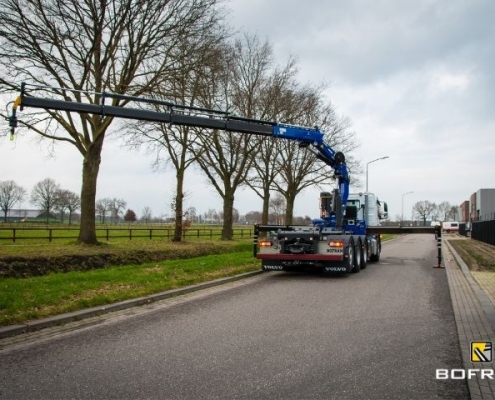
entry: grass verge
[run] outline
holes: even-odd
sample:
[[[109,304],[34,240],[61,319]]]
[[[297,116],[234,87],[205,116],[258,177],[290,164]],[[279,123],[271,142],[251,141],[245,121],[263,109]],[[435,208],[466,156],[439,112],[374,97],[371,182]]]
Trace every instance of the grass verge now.
[[[448,241],[466,264],[470,270],[477,271],[477,270],[484,271],[495,271],[495,249],[494,247],[479,241],[472,239],[456,239]]]
[[[23,279],[9,278],[0,279],[0,326],[10,325],[82,309],[134,298],[225,277],[239,274],[259,269],[259,261],[254,259],[250,251],[218,254],[189,259],[179,259],[135,265],[121,266],[89,271],[77,271],[65,273],[54,273],[42,276]]]

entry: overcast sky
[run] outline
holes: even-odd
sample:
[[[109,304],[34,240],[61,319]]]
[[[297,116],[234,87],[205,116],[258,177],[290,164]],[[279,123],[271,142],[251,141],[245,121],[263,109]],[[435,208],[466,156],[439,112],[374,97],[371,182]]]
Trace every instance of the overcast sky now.
[[[410,218],[412,205],[421,200],[459,205],[480,188],[495,188],[495,2],[490,0],[332,0],[233,0],[226,4],[232,10],[228,21],[240,31],[249,32],[269,41],[280,64],[284,64],[290,55],[298,59],[300,83],[328,84],[327,96],[340,114],[349,118],[360,145],[354,156],[362,162],[361,188],[351,188],[351,192],[364,190],[367,165],[369,190],[388,203],[391,219],[401,215],[403,205],[405,218]],[[169,214],[175,175],[169,171],[152,172],[153,155],[122,149],[117,139],[105,142],[100,171],[97,198],[114,197],[123,199],[139,215],[145,206],[151,207],[155,216]],[[25,133],[18,136],[14,142],[0,141],[0,180],[13,180],[30,191],[35,184],[46,177],[52,178],[65,189],[80,193],[82,159],[73,146],[58,144],[55,149],[55,157],[50,157],[46,143],[38,144],[34,137]],[[197,171],[190,171],[187,178],[186,207],[195,207],[200,214],[211,208],[221,210],[222,204],[218,196]],[[317,217],[319,189],[307,189],[296,203],[295,214]],[[235,206],[241,214],[261,209],[261,200],[249,191],[237,192]],[[33,208],[26,199],[22,208]],[[373,160],[386,156],[390,158],[367,164]]]

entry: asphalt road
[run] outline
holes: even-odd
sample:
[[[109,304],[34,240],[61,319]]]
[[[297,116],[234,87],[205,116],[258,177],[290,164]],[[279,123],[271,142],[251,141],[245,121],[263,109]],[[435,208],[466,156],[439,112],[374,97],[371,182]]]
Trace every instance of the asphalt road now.
[[[322,276],[270,272],[233,285],[217,288],[118,316],[108,316],[98,324],[41,337],[0,351],[0,399],[436,399],[469,399],[465,381],[435,380],[435,369],[440,368],[462,368],[460,352],[445,270],[432,268],[436,263],[436,243],[431,235],[409,235],[384,245],[381,262],[371,264],[359,273],[343,276]]]

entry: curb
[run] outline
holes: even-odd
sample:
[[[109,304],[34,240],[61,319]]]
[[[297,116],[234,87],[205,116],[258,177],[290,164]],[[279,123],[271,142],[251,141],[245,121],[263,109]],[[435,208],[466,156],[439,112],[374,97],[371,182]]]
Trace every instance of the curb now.
[[[471,348],[473,340],[485,342],[494,340],[495,310],[487,295],[483,289],[472,276],[466,264],[448,241],[444,240],[445,247],[450,257],[444,259],[450,291],[461,355],[462,363],[464,370],[480,371],[486,369],[493,371],[493,362],[485,362],[473,361]],[[477,375],[465,379],[471,400],[495,400],[495,384],[492,379],[486,379],[482,376]]]
[[[491,301],[485,292],[481,287],[475,280],[471,274],[468,267],[449,242],[448,240],[444,240],[450,252],[454,257],[456,262],[459,266],[468,283],[478,299],[488,322],[493,330],[495,331],[495,310]]]
[[[24,333],[36,331],[42,329],[80,320],[133,307],[143,305],[177,296],[186,294],[202,290],[258,275],[265,271],[259,270],[229,277],[215,280],[168,291],[115,303],[63,314],[22,324],[0,327],[0,339],[15,336]]]

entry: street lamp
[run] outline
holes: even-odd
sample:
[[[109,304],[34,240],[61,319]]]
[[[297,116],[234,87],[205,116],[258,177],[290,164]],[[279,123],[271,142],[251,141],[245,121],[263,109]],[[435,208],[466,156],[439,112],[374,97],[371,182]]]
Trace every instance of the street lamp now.
[[[401,220],[401,224],[403,224],[404,216],[404,198],[406,195],[414,193],[413,191],[409,191],[411,192],[407,192],[403,194],[402,195],[402,209]]]
[[[377,161],[389,158],[389,156],[383,156],[385,157],[378,158],[374,160],[370,161],[366,164],[366,193],[368,193],[368,168],[369,164],[370,164]]]

